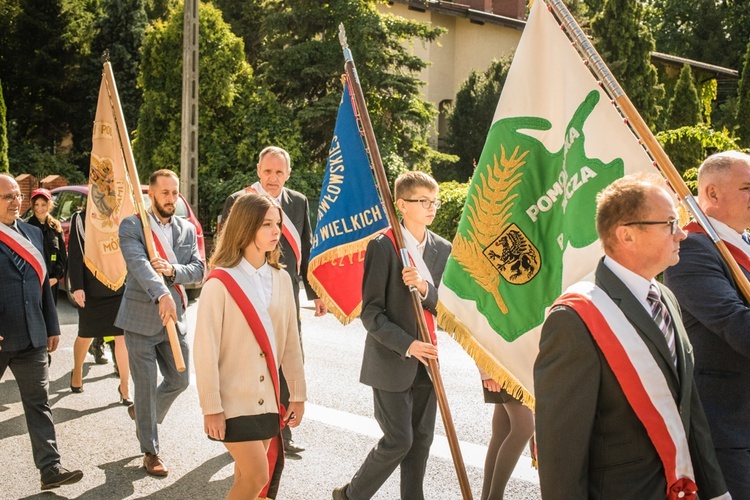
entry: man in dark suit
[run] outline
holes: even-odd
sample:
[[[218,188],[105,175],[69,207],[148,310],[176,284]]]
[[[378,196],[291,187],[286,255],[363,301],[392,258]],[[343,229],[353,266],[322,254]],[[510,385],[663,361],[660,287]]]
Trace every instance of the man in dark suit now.
[[[401,499],[417,500],[423,499],[423,482],[429,451],[433,438],[437,406],[434,389],[425,367],[429,359],[437,359],[436,339],[431,343],[422,342],[419,336],[417,321],[410,303],[412,285],[419,291],[428,326],[435,320],[439,285],[451,248],[450,243],[427,229],[440,205],[437,182],[423,172],[406,172],[398,177],[395,183],[396,204],[403,217],[403,236],[414,267],[404,267],[391,237],[387,234],[378,236],[369,242],[365,255],[361,319],[367,333],[359,382],[372,387],[374,400],[374,415],[384,435],[368,455],[360,468],[348,484],[333,491],[334,500],[357,500],[371,498],[397,467],[401,468]]]
[[[281,243],[282,256],[280,261],[291,276],[297,313],[298,323],[301,338],[300,304],[299,299],[300,281],[304,286],[308,300],[313,300],[315,307],[315,316],[324,316],[327,311],[326,305],[317,295],[310,285],[307,275],[312,238],[308,201],[304,194],[284,187],[291,174],[291,161],[288,152],[279,147],[269,146],[260,151],[257,169],[259,181],[230,195],[225,202],[222,215],[222,222],[227,220],[232,206],[238,197],[249,192],[255,192],[268,195],[275,199],[283,211],[283,223]],[[299,459],[304,447],[295,444],[292,439],[290,427],[286,426],[282,431],[287,458]],[[281,370],[281,403],[287,406],[289,402],[289,391]]]
[[[698,225],[694,223],[685,227],[689,234],[682,246],[680,263],[665,272],[665,283],[674,291],[682,308],[687,332],[695,351],[695,377],[714,442],[716,454],[731,494],[736,499],[750,498],[750,306],[714,244]],[[732,151],[715,154],[706,159],[698,171],[698,202],[716,231],[735,257],[745,276],[750,278],[750,237],[746,229],[750,226],[750,155]]]
[[[46,490],[78,482],[84,474],[79,470],[70,471],[62,467],[57,447],[55,430],[48,398],[49,377],[48,366],[48,353],[55,351],[58,345],[60,332],[57,314],[44,262],[42,234],[39,229],[19,220],[19,211],[23,197],[15,179],[7,174],[0,174],[0,273],[0,378],[9,366],[18,384],[25,415],[35,463],[41,474],[41,489]]]
[[[543,326],[539,353],[534,369],[536,405],[536,433],[541,494],[546,499],[664,499],[670,490],[676,499],[696,491],[701,498],[730,498],[714,454],[711,436],[693,379],[693,351],[685,333],[678,306],[670,291],[653,278],[679,260],[679,245],[686,235],[679,227],[674,200],[659,177],[627,176],[606,187],[598,196],[596,226],[606,254],[596,269],[596,283],[582,282],[572,286],[557,300]]]
[[[165,326],[170,318],[175,322],[184,361],[188,367],[189,349],[185,339],[187,331],[185,312],[187,301],[182,285],[200,282],[204,276],[204,265],[198,252],[195,226],[188,221],[174,215],[179,192],[179,179],[173,171],[164,169],[152,173],[149,183],[149,197],[152,205],[149,213],[151,229],[158,247],[164,250],[159,256],[149,259],[141,221],[136,215],[125,218],[119,226],[120,247],[127,266],[126,285],[115,326],[123,329],[134,386],[134,404],[127,409],[134,420],[146,471],[153,476],[167,476],[168,469],[160,457],[157,424],[162,422],[175,399],[189,386],[189,368],[182,372],[177,371]],[[157,386],[157,365],[164,378]]]

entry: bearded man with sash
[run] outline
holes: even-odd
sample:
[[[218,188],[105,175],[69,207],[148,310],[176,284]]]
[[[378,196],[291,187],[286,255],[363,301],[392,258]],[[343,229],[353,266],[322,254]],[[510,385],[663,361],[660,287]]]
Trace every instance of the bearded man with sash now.
[[[61,466],[59,453],[57,449],[55,428],[49,404],[48,390],[49,386],[48,353],[55,351],[58,346],[60,332],[59,323],[45,264],[42,233],[40,229],[19,220],[20,205],[23,199],[19,186],[12,176],[2,173],[0,177],[0,378],[9,367],[17,382],[27,424],[35,464],[41,475],[41,489],[46,490],[77,482],[84,476],[80,470],[70,471]]]
[[[683,245],[679,264],[665,272],[665,283],[672,288],[682,307],[687,332],[695,351],[695,377],[714,442],[716,455],[733,498],[750,498],[750,306],[712,241],[697,223],[691,223],[685,229],[689,234]],[[698,176],[698,202],[713,227],[741,268],[746,277],[750,277],[750,237],[746,229],[750,226],[750,156],[733,150],[709,156],[701,165]]]
[[[693,379],[693,352],[681,320],[679,305],[671,292],[654,278],[679,260],[679,247],[686,234],[680,229],[674,199],[663,187],[665,182],[658,176],[635,175],[618,179],[597,196],[596,229],[606,254],[596,269],[595,282],[579,282],[568,289],[553,305],[541,332],[540,349],[534,368],[536,404],[536,432],[541,493],[544,499],[646,499],[730,498],[717,462],[708,426]]]
[[[260,152],[257,167],[259,181],[230,195],[225,202],[222,215],[222,223],[226,223],[233,205],[238,198],[247,193],[266,194],[279,204],[283,213],[281,248],[281,263],[292,278],[292,287],[297,313],[297,321],[301,339],[300,305],[299,300],[300,283],[304,284],[307,300],[313,300],[315,307],[315,316],[323,316],[328,311],[325,303],[320,299],[312,288],[307,277],[312,238],[308,201],[304,194],[284,187],[291,174],[291,160],[287,151],[277,146],[268,146]],[[299,452],[304,451],[304,447],[297,445],[293,442],[290,427],[284,427],[283,434],[287,459],[301,459]],[[281,378],[281,392],[282,404],[289,405],[289,390],[282,369]]]
[[[152,204],[148,214],[158,256],[149,260],[142,223],[136,214],[122,220],[119,229],[120,246],[127,268],[126,285],[115,326],[123,329],[129,357],[129,364],[134,383],[134,404],[127,409],[136,424],[136,432],[144,458],[143,462],[147,473],[156,476],[167,476],[168,469],[160,457],[157,423],[162,422],[175,399],[189,386],[189,367],[181,373],[177,371],[165,326],[171,318],[175,323],[184,360],[188,365],[189,351],[185,338],[187,328],[185,315],[187,299],[183,285],[202,281],[205,268],[198,251],[195,226],[187,220],[175,216],[175,204],[179,195],[179,179],[172,170],[162,169],[151,174],[149,182],[149,197]],[[157,386],[157,365],[164,378]]]

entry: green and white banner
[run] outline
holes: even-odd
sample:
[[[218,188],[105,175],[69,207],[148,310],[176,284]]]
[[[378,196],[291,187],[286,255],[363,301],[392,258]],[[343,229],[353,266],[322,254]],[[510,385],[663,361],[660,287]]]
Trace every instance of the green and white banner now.
[[[542,1],[538,0],[533,5],[498,104],[493,123],[474,174],[440,290],[439,321],[487,373],[528,406],[534,408],[533,364],[538,352],[539,332],[547,309],[568,285],[591,275],[602,253],[595,229],[596,194],[619,177],[642,170],[653,171],[652,162]]]

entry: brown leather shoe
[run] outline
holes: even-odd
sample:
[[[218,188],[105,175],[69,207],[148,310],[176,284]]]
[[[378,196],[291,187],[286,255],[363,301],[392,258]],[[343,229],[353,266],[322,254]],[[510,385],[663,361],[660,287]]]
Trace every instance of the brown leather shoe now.
[[[158,455],[154,455],[146,452],[143,459],[143,463],[147,473],[154,476],[164,477],[168,475],[168,470],[163,462]]]

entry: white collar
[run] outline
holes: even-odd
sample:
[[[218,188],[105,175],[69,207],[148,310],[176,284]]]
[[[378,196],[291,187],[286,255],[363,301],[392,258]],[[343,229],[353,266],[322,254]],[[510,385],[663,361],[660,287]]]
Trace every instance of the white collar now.
[[[270,276],[270,267],[267,261],[259,268],[256,269],[253,265],[248,262],[244,257],[242,257],[237,267],[247,274],[252,277],[257,274],[262,277]]]
[[[625,267],[609,256],[605,256],[603,262],[625,285],[630,291],[639,301],[650,314],[651,310],[647,300],[649,291],[652,284],[656,285],[656,280],[647,280],[636,273]],[[660,295],[660,291],[657,286],[657,290]]]
[[[423,240],[420,242],[418,242],[414,235],[413,236],[406,226],[402,224],[403,231],[402,232],[405,238],[411,241],[414,246],[421,252],[423,251],[426,245],[427,237],[427,231],[425,228],[425,234]]]

